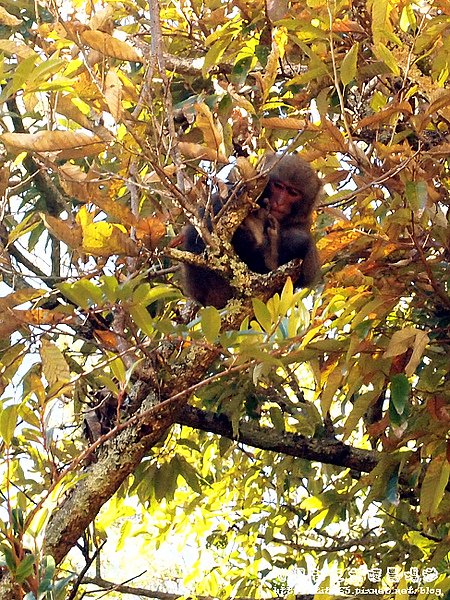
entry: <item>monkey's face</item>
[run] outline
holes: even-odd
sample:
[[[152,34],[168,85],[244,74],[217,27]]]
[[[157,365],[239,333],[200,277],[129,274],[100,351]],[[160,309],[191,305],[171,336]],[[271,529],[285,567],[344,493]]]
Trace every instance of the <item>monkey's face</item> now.
[[[270,213],[280,222],[281,222],[294,212],[297,211],[302,199],[302,195],[299,190],[277,179],[269,179],[267,194],[269,202]]]

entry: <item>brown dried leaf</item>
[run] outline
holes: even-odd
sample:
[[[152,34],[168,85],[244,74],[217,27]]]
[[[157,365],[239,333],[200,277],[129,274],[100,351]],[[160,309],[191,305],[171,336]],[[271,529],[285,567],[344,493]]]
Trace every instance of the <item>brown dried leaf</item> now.
[[[284,18],[288,15],[288,4],[287,0],[267,0],[266,5],[266,10],[268,18],[269,18],[271,22],[280,20]]]
[[[410,103],[405,101],[398,103],[393,103],[387,106],[373,115],[366,117],[360,121],[357,125],[357,129],[360,129],[364,127],[372,127],[388,121],[392,115],[399,113],[410,115],[413,113]]]
[[[100,186],[104,187],[108,185],[109,181],[99,181],[94,174],[84,172],[79,166],[71,163],[66,163],[58,168],[61,185],[66,193],[70,196],[72,196],[83,202],[87,202],[92,197],[96,195],[100,190]]]
[[[104,55],[113,57],[122,60],[137,62],[141,62],[142,59],[133,47],[126,43],[108,34],[98,30],[86,30],[81,35],[82,41],[95,50],[99,51]]]
[[[55,237],[63,242],[72,249],[79,249],[82,243],[82,230],[79,224],[58,218],[48,214],[40,213],[43,222],[46,227]]]
[[[3,339],[7,338],[14,332],[19,329],[22,324],[15,314],[14,310],[9,309],[5,310],[0,310],[0,337]]]
[[[203,145],[185,142],[179,142],[178,146],[180,151],[185,157],[200,160],[208,160],[213,162],[217,162],[225,164],[229,162],[227,157],[223,154],[212,148],[208,148]]]
[[[202,132],[204,141],[207,146],[213,148],[219,152],[223,146],[223,132],[220,123],[215,123],[213,115],[207,104],[202,103],[195,104],[196,116],[196,125]]]
[[[1,6],[0,7],[0,23],[9,27],[13,27],[22,24],[22,20],[7,12],[5,8]]]
[[[1,198],[5,197],[6,193],[6,191],[9,185],[10,169],[8,166],[4,166],[0,168],[0,198]]]
[[[80,125],[86,129],[92,130],[95,125],[87,116],[82,113],[80,109],[76,107],[69,95],[64,95],[58,94],[55,109],[58,113],[72,120]]]
[[[335,143],[334,146],[339,148],[342,152],[346,152],[348,148],[347,147],[347,143],[342,133],[330,120],[326,118],[322,120],[321,125],[322,131],[329,135]]]
[[[58,382],[67,383],[70,379],[70,370],[64,356],[57,346],[44,338],[41,340],[41,348],[40,352],[42,363],[43,373],[50,386]]]
[[[122,97],[122,83],[116,72],[113,70],[109,70],[106,76],[104,96],[108,106],[109,111],[113,118],[117,121],[119,120],[122,112],[122,107],[121,103]]]
[[[42,290],[36,289],[32,289],[28,288],[14,292],[0,298],[0,313],[11,307],[18,306],[23,303],[31,301],[41,297],[45,292]]]
[[[38,56],[36,52],[31,48],[27,45],[12,40],[0,39],[0,51],[6,52],[4,54],[11,55],[15,54],[19,57],[23,59],[29,58],[31,56]]]
[[[280,55],[280,49],[278,45],[275,40],[272,40],[272,46],[271,51],[268,57],[266,66],[264,74],[261,80],[262,90],[263,99],[266,99],[271,88],[275,82],[278,71]]]
[[[247,181],[251,179],[257,175],[257,171],[245,157],[239,156],[236,160],[236,166],[242,179],[245,181]]]
[[[0,139],[9,151],[14,154],[18,154],[23,151],[30,152],[55,152],[61,150],[81,151],[83,156],[99,145],[104,148],[103,142],[96,136],[68,131],[42,131],[34,134],[22,133],[5,133],[0,135]]]
[[[161,180],[160,176],[155,172],[157,171],[152,171],[143,177],[143,183],[147,184],[160,182]],[[164,173],[169,176],[173,175],[176,171],[177,169],[175,164],[171,164],[163,168]]]

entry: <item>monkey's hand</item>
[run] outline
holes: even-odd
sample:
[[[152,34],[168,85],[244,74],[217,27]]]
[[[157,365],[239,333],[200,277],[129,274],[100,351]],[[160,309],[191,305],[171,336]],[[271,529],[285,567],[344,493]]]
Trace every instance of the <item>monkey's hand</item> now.
[[[277,219],[268,212],[265,222],[266,234],[266,240],[264,252],[264,261],[265,265],[269,271],[277,269],[279,265],[279,252],[280,230],[280,225]]]
[[[267,219],[269,214],[266,208],[260,208],[259,210],[247,216],[244,222],[246,231],[251,235],[254,249],[262,249],[265,247],[267,240]]]

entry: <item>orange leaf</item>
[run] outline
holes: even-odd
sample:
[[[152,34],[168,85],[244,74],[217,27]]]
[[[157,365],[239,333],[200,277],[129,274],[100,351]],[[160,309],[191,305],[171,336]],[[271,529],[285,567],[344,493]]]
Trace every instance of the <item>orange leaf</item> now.
[[[303,119],[291,118],[270,117],[268,118],[263,118],[259,121],[263,127],[275,129],[279,129],[299,131],[301,130],[318,131],[319,127]]]
[[[161,238],[165,235],[166,229],[163,223],[158,219],[154,217],[146,217],[148,218],[140,219],[136,225],[137,238],[142,241],[143,245],[150,250],[154,249]]]

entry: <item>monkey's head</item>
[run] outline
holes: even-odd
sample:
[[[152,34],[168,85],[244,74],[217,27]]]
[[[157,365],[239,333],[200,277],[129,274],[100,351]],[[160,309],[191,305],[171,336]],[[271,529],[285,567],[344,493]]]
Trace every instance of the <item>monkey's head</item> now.
[[[275,154],[268,154],[263,158],[263,170],[269,170],[267,185],[262,195],[262,199],[267,199],[270,213],[280,222],[296,217],[297,219],[308,218],[321,188],[320,180],[315,172],[308,162],[296,155],[285,155],[281,157]]]

